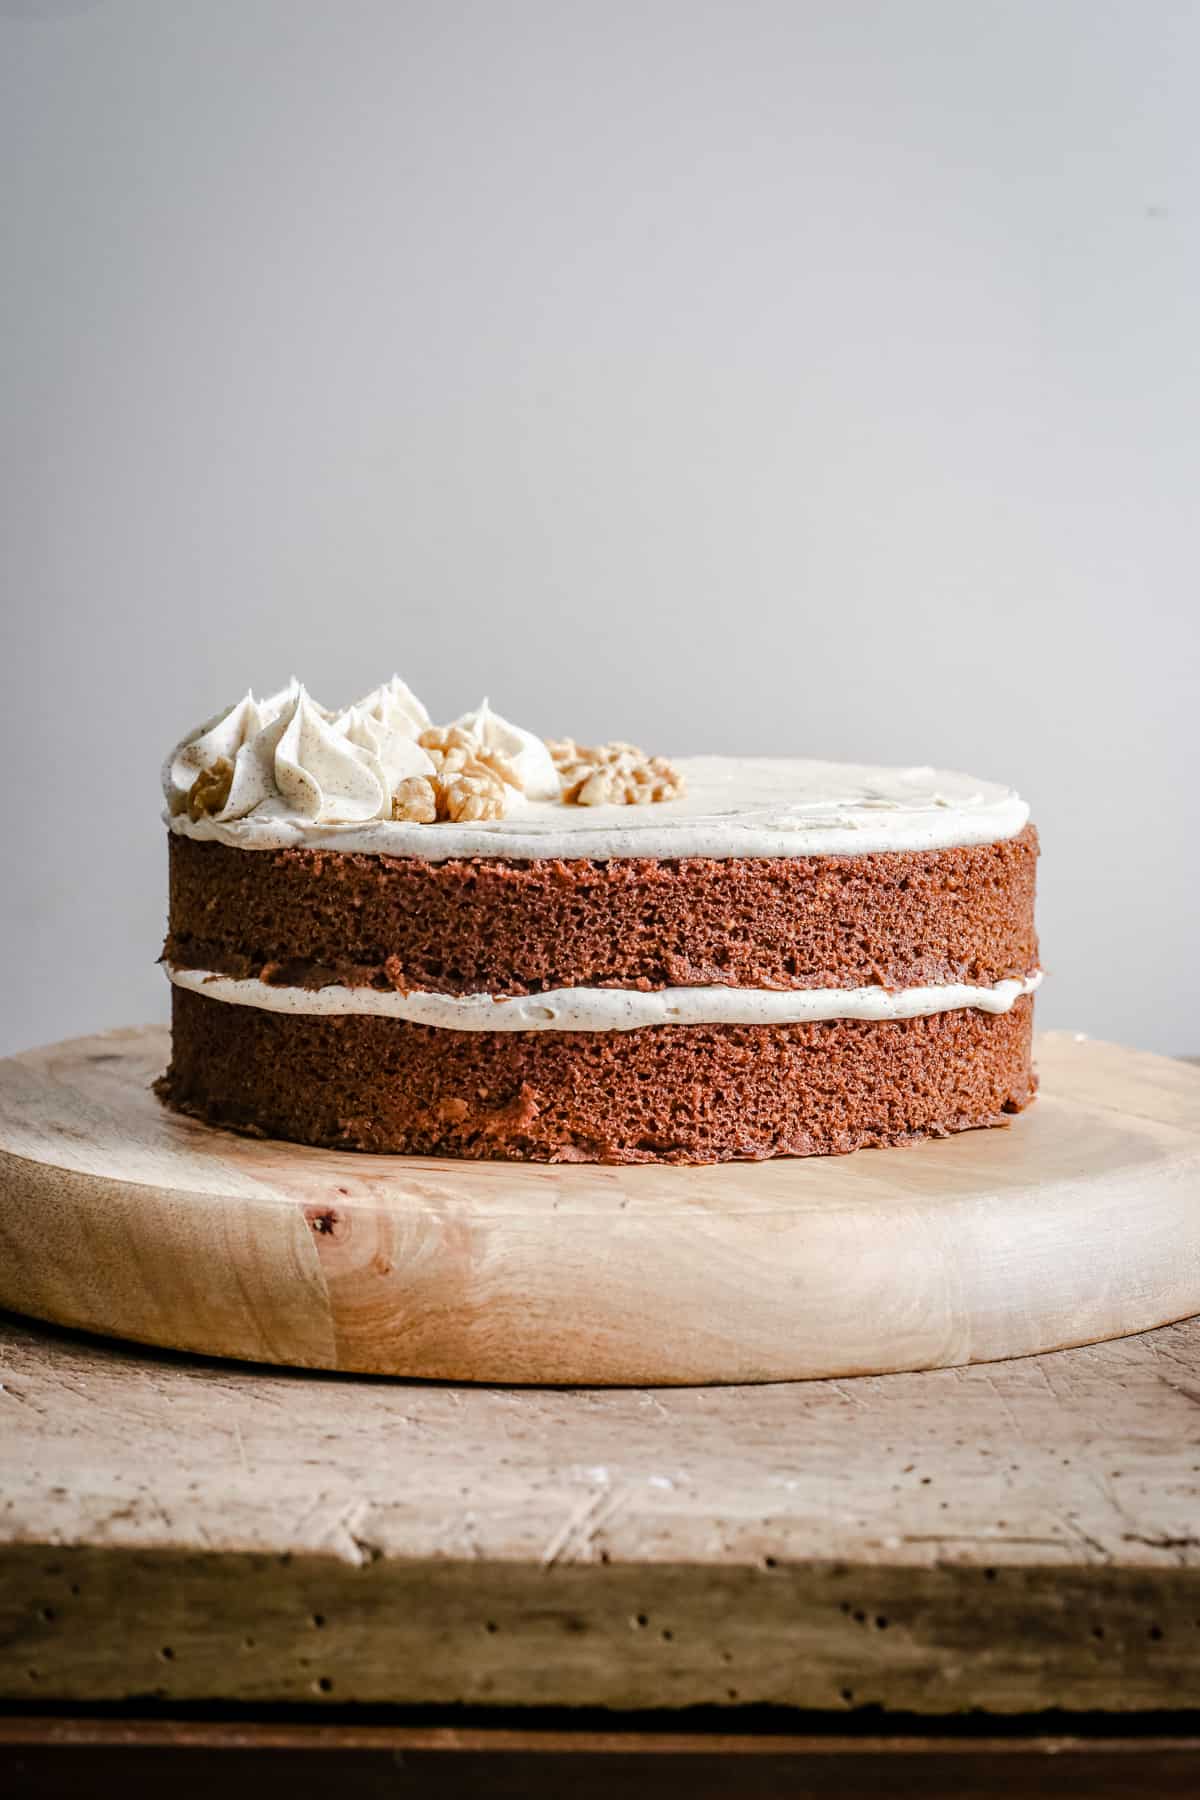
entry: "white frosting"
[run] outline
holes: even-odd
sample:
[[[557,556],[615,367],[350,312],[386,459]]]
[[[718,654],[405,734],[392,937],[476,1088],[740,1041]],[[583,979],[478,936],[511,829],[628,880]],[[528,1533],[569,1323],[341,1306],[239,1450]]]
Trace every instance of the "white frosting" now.
[[[217,824],[235,824],[243,818],[284,820],[301,825],[361,824],[390,817],[393,781],[387,768],[399,761],[407,773],[431,773],[432,762],[411,736],[392,733],[365,714],[351,713],[332,718],[314,703],[300,685],[289,699],[279,717],[239,750],[230,796],[225,808],[213,817]]]
[[[269,700],[257,701],[252,693],[198,729],[172,751],[163,768],[163,784],[170,813],[180,817],[197,774],[223,759],[233,763],[230,791],[223,807],[212,815],[213,822],[229,829],[253,816],[256,824],[305,826],[354,825],[391,817],[391,793],[402,778],[433,773],[433,762],[415,739],[428,724],[428,714],[401,680],[395,677],[338,716],[317,703],[296,679]]]
[[[388,802],[383,809],[383,817],[390,817],[390,795],[400,781],[413,776],[430,775],[434,768],[432,760],[412,735],[390,727],[373,714],[353,706],[336,721],[336,729],[343,731],[349,745],[365,752],[382,773]]]
[[[173,748],[163,765],[162,782],[169,809],[175,813],[185,806],[189,792],[199,773],[223,759],[233,762],[242,748],[269,723],[268,703],[256,701],[252,693],[248,692],[243,699],[198,727]]]
[[[264,746],[260,760],[269,772],[280,800],[291,816],[317,824],[331,821],[366,822],[390,810],[390,792],[374,752],[351,743],[342,730],[325,719],[301,686],[277,723],[247,748],[249,752]]]
[[[266,807],[239,818],[171,818],[172,830],[250,850],[302,845],[439,861],[467,857],[578,859],[784,857],[926,850],[991,843],[1014,837],[1029,819],[1029,806],[1009,788],[962,774],[924,767],[896,768],[790,759],[704,756],[672,760],[688,782],[685,797],[648,806],[575,807],[556,801],[530,801],[500,820],[455,824],[418,824],[380,819],[360,824],[316,823]]]
[[[533,995],[497,999],[487,993],[453,996],[423,991],[407,993],[334,985],[314,990],[270,985],[256,979],[241,979],[167,965],[168,978],[176,985],[219,1001],[280,1013],[315,1016],[362,1014],[463,1031],[622,1031],[657,1025],[735,1024],[780,1025],[833,1019],[898,1020],[969,1007],[995,1014],[1008,1012],[1020,996],[1035,992],[1043,977],[1039,969],[1023,980],[1005,980],[991,987],[952,984],[914,987],[892,993],[878,986],[783,991],[715,986],[666,988],[649,992],[583,987],[553,989]]]
[[[391,824],[392,794],[405,778],[435,775],[435,764],[417,740],[430,725],[428,710],[397,675],[337,715],[317,703],[295,679],[271,700],[257,701],[252,693],[193,731],[170,752],[162,771],[169,816],[183,818],[196,776],[225,760],[234,766],[226,805],[198,822],[245,844],[303,842],[314,828],[354,829],[377,822]],[[454,721],[484,749],[499,750],[510,762],[521,786],[503,785],[506,812],[532,801],[559,802],[560,783],[551,755],[542,739],[493,713],[486,698],[476,710]]]
[[[482,748],[498,751],[508,759],[519,779],[526,801],[558,801],[561,789],[559,777],[546,743],[527,730],[513,725],[492,711],[486,696],[477,709],[460,717],[453,723],[477,739]]]
[[[453,722],[486,749],[498,751],[512,763],[521,788],[504,785],[505,816],[496,820],[426,823],[391,819],[391,792],[406,777],[434,774],[434,763],[415,740],[430,724],[426,708],[397,675],[338,715],[317,704],[296,681],[266,702],[248,695],[175,746],[163,769],[172,831],[248,849],[306,846],[440,861],[468,857],[576,859],[800,856],[931,849],[1001,841],[1022,830],[1029,808],[1012,790],[965,775],[923,767],[905,769],[770,758],[701,757],[677,760],[687,793],[645,806],[578,807],[562,802],[559,777],[544,740],[494,713],[487,702]],[[223,758],[234,765],[226,806],[194,821],[187,816],[187,797],[197,775]]]
[[[398,675],[394,674],[388,682],[374,689],[355,704],[351,710],[368,716],[389,732],[414,739],[433,723],[425,707]]]

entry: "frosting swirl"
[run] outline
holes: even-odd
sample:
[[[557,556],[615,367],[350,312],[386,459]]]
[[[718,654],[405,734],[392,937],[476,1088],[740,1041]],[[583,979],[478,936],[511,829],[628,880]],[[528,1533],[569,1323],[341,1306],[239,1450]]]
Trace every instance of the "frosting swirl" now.
[[[338,720],[336,728],[344,733],[347,744],[377,762],[386,784],[389,798],[401,781],[414,776],[427,776],[433,772],[433,762],[414,736],[391,728],[376,715],[352,705]]]
[[[415,738],[432,724],[428,710],[398,675],[394,674],[389,681],[372,690],[349,709],[369,717],[390,733]]]
[[[320,705],[296,679],[269,700],[259,700],[250,692],[225,711],[206,721],[171,751],[162,770],[169,815],[176,819],[188,811],[221,827],[250,819],[264,827],[353,827],[393,818],[393,796],[405,781],[435,778],[438,768],[419,740],[430,727],[429,711],[398,675],[337,714]],[[546,745],[539,738],[493,713],[486,701],[456,723],[484,750],[497,750],[509,760],[519,785],[504,788],[504,806],[559,797],[559,779]]]
[[[208,720],[181,741],[169,754],[163,766],[162,783],[169,810],[173,815],[183,812],[198,775],[212,769],[221,761],[234,762],[239,753],[268,723],[267,703],[258,702],[249,690],[241,700]]]
[[[390,814],[390,787],[376,750],[350,741],[343,718],[327,721],[301,686],[288,709],[247,748],[258,751],[256,762],[290,815],[312,823],[360,823]]]
[[[473,737],[484,750],[494,751],[504,756],[511,765],[520,782],[523,795],[529,801],[559,800],[561,790],[560,778],[546,743],[532,733],[509,722],[493,711],[486,696],[474,711],[463,714],[453,724]]]

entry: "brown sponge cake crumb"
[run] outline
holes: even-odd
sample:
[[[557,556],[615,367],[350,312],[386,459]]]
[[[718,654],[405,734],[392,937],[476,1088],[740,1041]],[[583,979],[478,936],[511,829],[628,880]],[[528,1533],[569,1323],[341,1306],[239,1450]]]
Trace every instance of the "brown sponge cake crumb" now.
[[[956,982],[985,986],[1027,975],[1038,963],[1033,907],[1038,837],[1029,825],[1013,839],[975,847],[834,857],[512,862],[484,859],[440,863],[310,849],[246,850],[172,834],[169,929],[163,956],[181,966],[316,988],[334,982],[450,993],[518,994],[567,985],[652,987],[714,984],[782,988],[883,986],[889,989]]]
[[[231,1005],[178,988],[173,991],[173,1058],[157,1089],[170,1104],[215,1124],[340,1149],[501,1160],[694,1163],[845,1152],[1004,1123],[1034,1096],[1031,1062],[1032,1001],[1025,997],[1004,1015],[961,1009],[904,1021],[837,1020],[782,1026],[662,1026],[595,1033],[446,1031],[368,1015],[299,1016]]]

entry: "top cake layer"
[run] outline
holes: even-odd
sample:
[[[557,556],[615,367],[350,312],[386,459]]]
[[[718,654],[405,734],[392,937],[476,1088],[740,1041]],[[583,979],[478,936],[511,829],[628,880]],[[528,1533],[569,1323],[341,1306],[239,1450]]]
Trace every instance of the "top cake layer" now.
[[[569,806],[556,801],[523,801],[502,819],[428,824],[378,819],[363,823],[314,823],[266,806],[232,822],[175,815],[171,829],[190,837],[215,840],[242,849],[321,848],[439,861],[489,856],[506,860],[657,858],[726,858],[856,854],[963,847],[1002,841],[1017,835],[1029,820],[1029,806],[1012,790],[962,774],[922,767],[903,769],[791,759],[702,756],[676,759],[674,765],[687,782],[685,796],[650,806]]]
[[[508,861],[785,858],[937,850],[1001,842],[1016,837],[1028,822],[1029,808],[1014,790],[967,775],[924,767],[898,768],[797,759],[705,756],[680,759],[670,766],[645,758],[647,788],[629,794],[649,804],[568,804],[569,787],[543,741],[483,708],[457,722],[480,752],[507,770],[490,817],[471,804],[433,820],[414,815],[404,796],[437,780],[426,711],[396,679],[341,714],[329,713],[295,686],[267,702],[247,698],[194,733],[173,751],[163,771],[171,830],[177,834],[245,850],[322,849],[439,862],[488,857]]]

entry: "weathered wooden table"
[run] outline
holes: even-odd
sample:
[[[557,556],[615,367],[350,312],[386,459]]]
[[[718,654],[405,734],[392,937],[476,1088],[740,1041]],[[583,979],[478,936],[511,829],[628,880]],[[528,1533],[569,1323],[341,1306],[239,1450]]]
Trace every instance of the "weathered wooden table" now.
[[[183,1792],[261,1781],[263,1757],[302,1794],[328,1782],[335,1747],[343,1792],[517,1792],[662,1791],[667,1767],[684,1758],[689,1793],[993,1793],[1019,1779],[1030,1793],[1195,1793],[1200,1779],[1200,1529],[1200,1321],[1045,1358],[923,1374],[752,1388],[542,1391],[424,1386],[223,1364],[85,1339],[11,1318],[0,1321],[0,1691],[9,1792],[86,1793],[117,1777],[131,1794],[172,1779]]]

